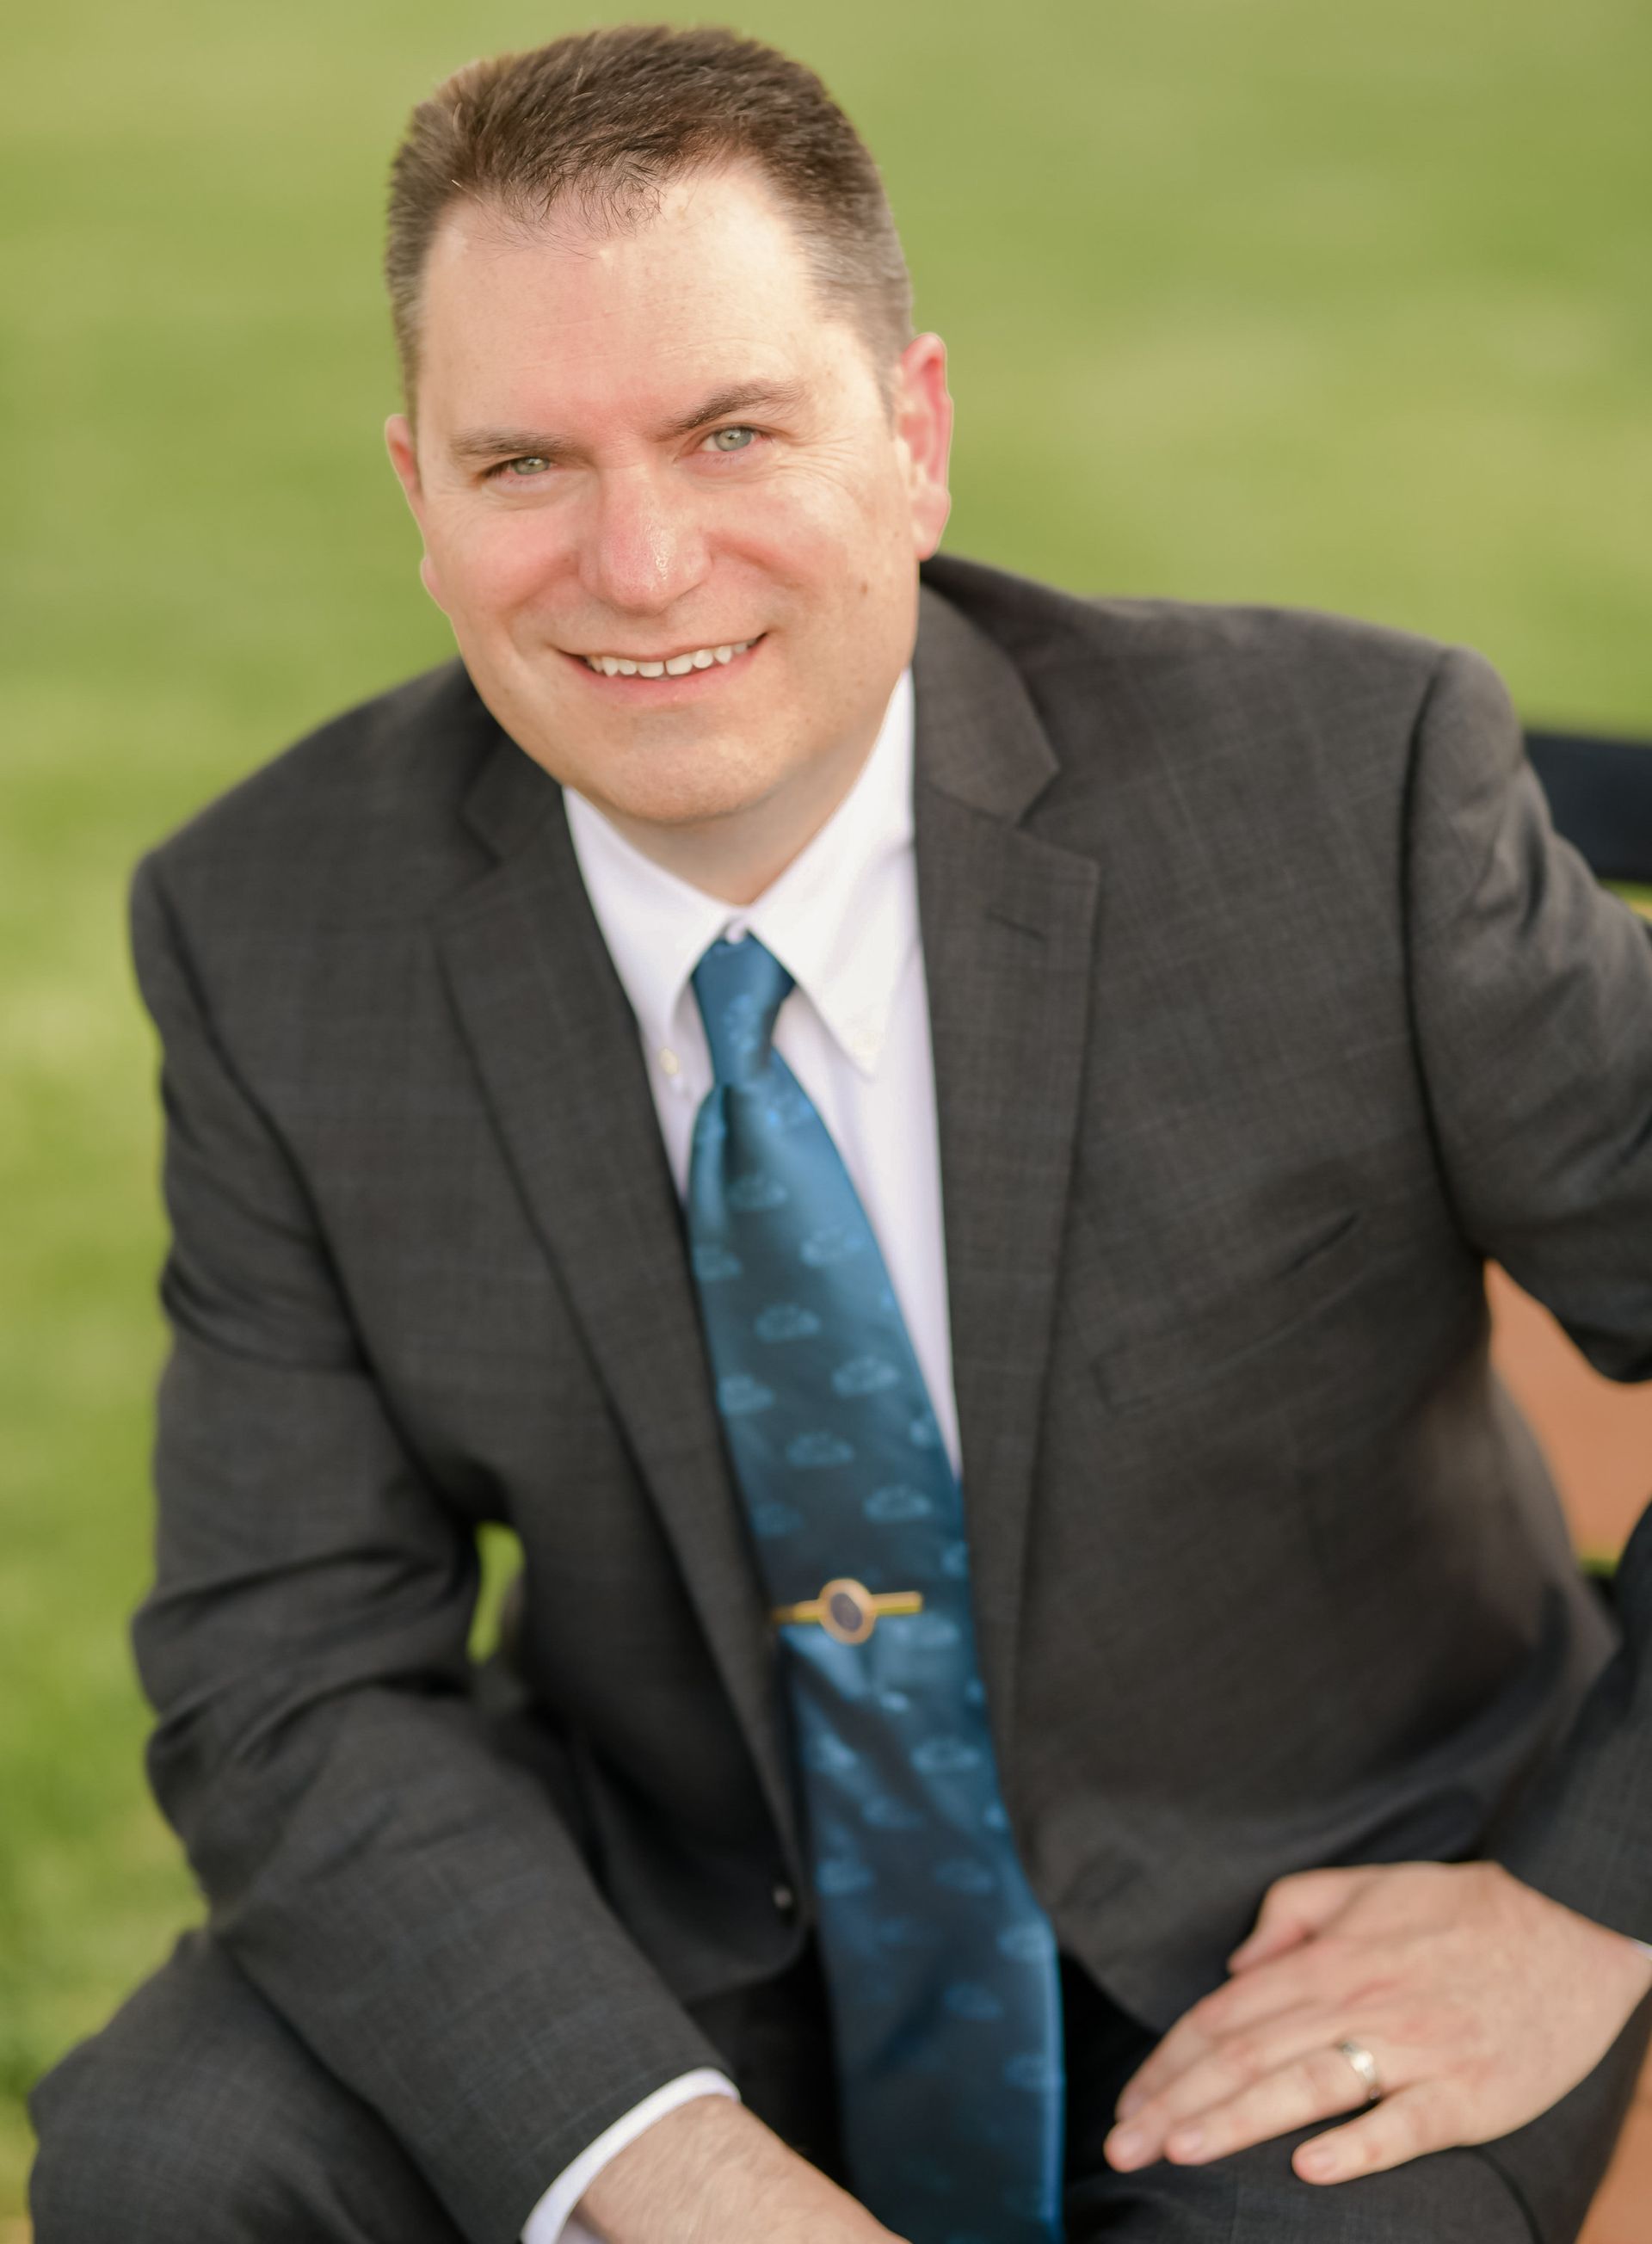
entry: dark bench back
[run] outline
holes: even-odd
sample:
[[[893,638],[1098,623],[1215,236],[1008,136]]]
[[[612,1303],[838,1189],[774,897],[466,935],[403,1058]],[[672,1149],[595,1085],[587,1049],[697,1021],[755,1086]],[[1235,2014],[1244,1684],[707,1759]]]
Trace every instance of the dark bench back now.
[[[1606,880],[1652,885],[1652,743],[1588,735],[1530,730],[1526,737],[1531,760],[1547,794],[1556,827],[1583,855],[1598,877]]]

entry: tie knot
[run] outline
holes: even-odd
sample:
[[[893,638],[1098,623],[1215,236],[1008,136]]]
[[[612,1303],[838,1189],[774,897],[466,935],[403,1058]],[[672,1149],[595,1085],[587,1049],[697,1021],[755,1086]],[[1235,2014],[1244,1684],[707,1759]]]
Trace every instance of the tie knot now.
[[[768,1066],[775,1018],[782,1001],[794,985],[793,977],[755,936],[748,935],[737,943],[718,938],[704,952],[691,978],[705,1028],[717,1085],[738,1085],[754,1080]]]

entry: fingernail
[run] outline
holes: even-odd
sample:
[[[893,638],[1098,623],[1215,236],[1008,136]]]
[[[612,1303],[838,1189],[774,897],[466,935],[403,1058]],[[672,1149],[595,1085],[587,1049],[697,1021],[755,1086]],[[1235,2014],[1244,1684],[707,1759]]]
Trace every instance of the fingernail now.
[[[1197,2156],[1204,2147],[1205,2139],[1202,2130],[1196,2126],[1175,2129],[1167,2142],[1167,2149],[1174,2157],[1191,2159]]]
[[[1321,2177],[1327,2176],[1335,2171],[1337,2162],[1337,2155],[1334,2151],[1310,2147],[1303,2151],[1300,2160],[1300,2170],[1309,2175]]]
[[[1138,2132],[1127,2129],[1114,2132],[1107,2143],[1107,2155],[1115,2166],[1125,2166],[1134,2163],[1144,2148],[1143,2139]]]
[[[1145,2099],[1143,2092],[1130,2087],[1121,2095],[1115,2108],[1116,2116],[1121,2119],[1127,2119],[1138,2109]]]

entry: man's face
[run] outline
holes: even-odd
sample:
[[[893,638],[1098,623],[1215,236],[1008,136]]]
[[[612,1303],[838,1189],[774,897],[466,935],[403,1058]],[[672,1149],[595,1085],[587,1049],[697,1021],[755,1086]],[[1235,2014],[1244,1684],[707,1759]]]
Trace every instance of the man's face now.
[[[864,755],[915,638],[917,561],[934,551],[944,522],[949,407],[939,341],[922,336],[897,363],[892,414],[864,342],[821,306],[796,236],[760,179],[740,169],[689,179],[667,188],[660,213],[629,233],[593,235],[572,220],[526,239],[468,206],[451,213],[434,240],[426,278],[416,440],[400,416],[387,429],[392,456],[423,533],[425,585],[449,617],[474,683],[503,727],[544,767],[628,823],[688,828],[754,810],[784,826],[788,805],[829,811]]]

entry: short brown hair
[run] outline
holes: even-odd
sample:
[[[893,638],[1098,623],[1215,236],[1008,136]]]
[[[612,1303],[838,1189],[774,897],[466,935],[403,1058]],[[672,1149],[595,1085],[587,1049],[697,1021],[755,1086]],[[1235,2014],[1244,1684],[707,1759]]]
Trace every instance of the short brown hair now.
[[[604,28],[565,37],[529,51],[477,60],[454,74],[414,110],[391,169],[385,270],[404,388],[410,407],[416,386],[422,281],[430,245],[443,215],[460,201],[493,207],[515,224],[542,224],[559,203],[572,199],[581,220],[600,228],[623,228],[653,214],[663,186],[687,174],[745,160],[761,173],[798,230],[816,287],[829,310],[858,329],[887,390],[890,368],[911,335],[911,287],[903,252],[876,163],[816,73],[770,47],[722,29],[641,24]]]

